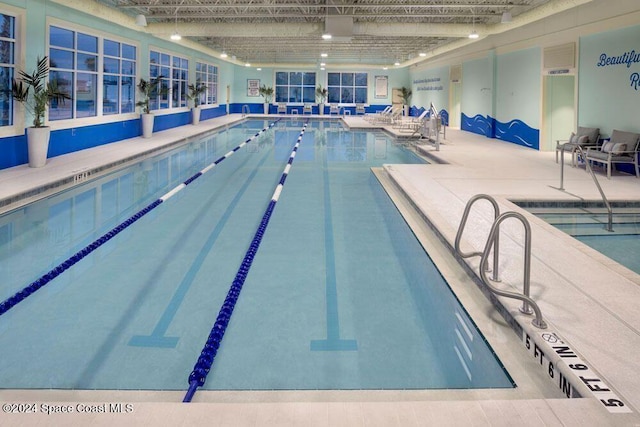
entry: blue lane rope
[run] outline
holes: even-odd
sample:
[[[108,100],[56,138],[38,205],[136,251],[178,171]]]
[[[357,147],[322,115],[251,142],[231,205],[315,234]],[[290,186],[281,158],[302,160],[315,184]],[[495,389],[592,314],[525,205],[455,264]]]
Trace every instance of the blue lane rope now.
[[[189,387],[182,402],[191,402],[197,388],[203,386],[214,360],[241,291],[270,219],[292,165],[308,124],[307,119],[299,135],[279,181],[257,230],[225,298],[217,317],[199,357],[188,379]]]
[[[59,275],[135,222],[162,203],[183,189],[196,179],[209,171],[224,160],[232,155],[244,146],[275,125],[282,118],[280,118],[240,144],[232,150],[185,181],[177,186],[173,189],[130,217],[126,220],[106,233],[30,284],[10,297],[0,303],[0,316],[32,294],[53,280]]]

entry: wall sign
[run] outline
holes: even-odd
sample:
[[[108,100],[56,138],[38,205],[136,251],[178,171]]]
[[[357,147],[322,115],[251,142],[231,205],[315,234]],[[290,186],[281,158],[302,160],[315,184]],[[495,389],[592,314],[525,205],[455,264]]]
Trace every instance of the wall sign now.
[[[248,79],[247,82],[247,96],[250,97],[255,97],[259,96],[260,80],[258,79]]]
[[[375,98],[387,98],[388,96],[388,77],[386,76],[375,76]]]
[[[628,69],[631,69],[631,67],[640,63],[640,53],[638,53],[634,50],[631,50],[619,55],[612,56],[606,53],[601,53],[596,64],[597,67],[624,66]],[[629,77],[630,87],[636,91],[640,90],[640,73],[636,72],[632,72]]]

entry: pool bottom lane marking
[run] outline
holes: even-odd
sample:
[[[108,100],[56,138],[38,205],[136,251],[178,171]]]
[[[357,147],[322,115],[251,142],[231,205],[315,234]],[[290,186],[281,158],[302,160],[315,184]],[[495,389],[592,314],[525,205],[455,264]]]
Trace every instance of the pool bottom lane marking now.
[[[15,294],[0,303],[0,316],[44,286],[105,243],[165,201],[176,194],[202,175],[210,170],[244,146],[274,126],[282,118],[280,118],[240,144],[235,148],[220,158],[168,192],[164,195],[130,217],[126,220],[103,235],[33,282]]]
[[[340,336],[340,327],[338,306],[337,283],[335,260],[335,250],[333,232],[330,182],[329,177],[326,151],[323,158],[324,203],[324,215],[325,259],[326,277],[325,281],[326,330],[327,334],[326,339],[314,340],[310,341],[310,351],[357,351],[357,341],[352,339],[342,339]]]
[[[240,201],[256,177],[259,167],[263,165],[269,157],[267,152],[234,196],[232,200],[217,223],[204,244],[200,249],[197,256],[193,261],[189,269],[185,274],[181,282],[175,291],[155,327],[150,335],[135,335],[130,338],[128,346],[145,347],[168,348],[175,348],[179,340],[179,337],[169,336],[165,335],[184,299],[195,280],[195,277],[199,271],[217,240]]]
[[[548,376],[557,386],[567,398],[574,398],[585,397],[590,395],[595,398],[611,413],[630,413],[634,411],[616,394],[585,361],[581,359],[573,349],[554,332],[550,331],[535,331],[529,332],[523,330],[523,343],[528,351],[546,372]]]
[[[199,357],[188,379],[189,387],[182,402],[191,402],[198,388],[204,385],[222,340],[241,291],[270,219],[292,165],[308,124],[308,119],[303,126],[282,174],[256,232],[233,281]]]

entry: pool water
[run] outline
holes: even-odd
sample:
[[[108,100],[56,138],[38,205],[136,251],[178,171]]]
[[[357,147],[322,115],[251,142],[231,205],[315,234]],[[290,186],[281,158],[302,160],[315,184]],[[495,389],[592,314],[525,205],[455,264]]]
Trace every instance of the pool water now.
[[[369,169],[387,163],[423,163],[416,155],[378,131],[348,131],[335,122],[311,121],[251,268],[204,389],[245,390],[489,388],[515,386]],[[237,152],[0,317],[0,386],[6,388],[119,389],[186,390],[190,373],[265,210],[304,122],[282,122]],[[0,217],[0,300],[6,299],[267,125],[255,120],[203,138]]]
[[[613,232],[607,231],[608,217],[606,209],[597,206],[577,207],[564,207],[528,208],[531,212],[545,221],[635,272],[640,274],[640,228],[640,207],[635,207],[627,205],[613,207]]]

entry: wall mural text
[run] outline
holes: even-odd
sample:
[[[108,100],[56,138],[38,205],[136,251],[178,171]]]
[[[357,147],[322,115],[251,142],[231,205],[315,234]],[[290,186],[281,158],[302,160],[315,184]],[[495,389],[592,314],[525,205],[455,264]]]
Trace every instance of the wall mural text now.
[[[621,55],[615,56],[610,56],[605,53],[601,54],[596,65],[599,67],[603,67],[621,65],[626,65],[626,68],[630,68],[634,65],[640,63],[640,53],[637,53],[634,49]],[[640,90],[640,73],[634,72],[629,75],[630,87],[637,91]]]

